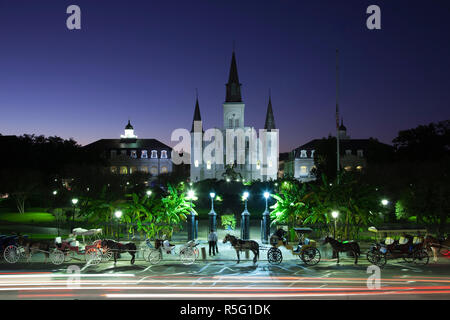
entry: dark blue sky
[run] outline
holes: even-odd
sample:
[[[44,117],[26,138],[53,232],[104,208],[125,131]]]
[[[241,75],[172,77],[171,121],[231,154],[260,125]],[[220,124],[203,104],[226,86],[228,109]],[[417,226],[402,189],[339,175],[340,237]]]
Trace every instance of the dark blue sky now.
[[[72,137],[83,145],[101,138],[118,138],[130,117],[139,138],[156,138],[170,145],[171,130],[182,127],[190,129],[194,110],[195,88],[199,89],[200,107],[205,128],[222,125],[222,106],[231,57],[232,41],[236,40],[236,56],[243,97],[246,107],[246,124],[259,128],[263,126],[270,87],[276,123],[280,130],[281,151],[288,151],[314,138],[324,137],[335,130],[335,48],[340,49],[341,81],[341,114],[352,138],[378,137],[381,141],[390,143],[400,130],[450,118],[450,46],[449,42],[450,12],[448,1],[372,0],[311,1],[297,0],[258,1],[248,0],[119,1],[93,0],[0,0],[0,134],[31,133]],[[366,7],[376,3],[382,8],[382,31],[371,31],[366,28]],[[66,7],[71,4],[80,5],[82,12],[82,31],[69,31],[66,27]]]

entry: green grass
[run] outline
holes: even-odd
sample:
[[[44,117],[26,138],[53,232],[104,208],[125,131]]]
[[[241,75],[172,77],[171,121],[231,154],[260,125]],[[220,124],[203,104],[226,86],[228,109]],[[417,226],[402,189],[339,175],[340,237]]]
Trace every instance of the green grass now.
[[[0,221],[5,221],[15,223],[37,223],[50,222],[54,222],[55,220],[54,216],[50,213],[42,212],[26,212],[22,214],[18,213],[0,213]]]

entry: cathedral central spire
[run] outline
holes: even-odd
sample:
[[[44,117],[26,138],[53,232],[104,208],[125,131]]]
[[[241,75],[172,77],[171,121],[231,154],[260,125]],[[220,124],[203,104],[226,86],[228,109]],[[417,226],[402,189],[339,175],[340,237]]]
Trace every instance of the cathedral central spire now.
[[[264,129],[269,130],[271,130],[276,129],[274,117],[272,108],[271,97],[270,92],[269,94],[269,100],[267,110],[265,125]]]
[[[242,102],[241,92],[240,89],[241,85],[239,82],[235,53],[233,49],[231,64],[228,82],[226,85],[226,102]]]
[[[199,106],[198,98],[198,94],[197,93],[194,115],[193,119],[191,132],[194,132],[195,124],[197,122],[201,122],[201,116]]]

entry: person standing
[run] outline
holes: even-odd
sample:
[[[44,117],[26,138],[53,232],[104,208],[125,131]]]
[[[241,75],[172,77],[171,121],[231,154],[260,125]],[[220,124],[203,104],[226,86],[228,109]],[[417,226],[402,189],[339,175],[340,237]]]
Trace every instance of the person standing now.
[[[208,236],[209,248],[209,256],[211,256],[211,250],[212,248],[213,256],[215,256],[216,250],[217,248],[217,252],[218,254],[217,240],[218,240],[216,232],[215,232],[212,230],[211,230]]]

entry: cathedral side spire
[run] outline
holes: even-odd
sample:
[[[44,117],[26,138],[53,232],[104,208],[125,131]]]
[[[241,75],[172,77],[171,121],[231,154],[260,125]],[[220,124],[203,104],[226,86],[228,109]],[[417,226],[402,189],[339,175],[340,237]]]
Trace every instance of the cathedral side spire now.
[[[239,82],[238,74],[237,69],[236,59],[234,50],[233,50],[231,63],[229,77],[228,82],[226,85],[226,102],[242,102],[241,92],[240,89],[241,85]]]

